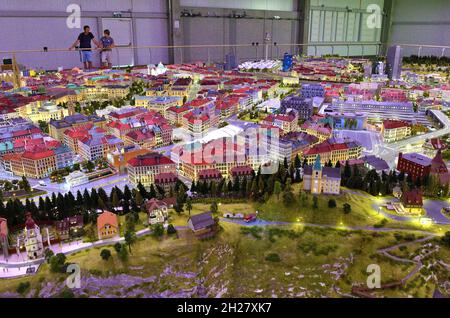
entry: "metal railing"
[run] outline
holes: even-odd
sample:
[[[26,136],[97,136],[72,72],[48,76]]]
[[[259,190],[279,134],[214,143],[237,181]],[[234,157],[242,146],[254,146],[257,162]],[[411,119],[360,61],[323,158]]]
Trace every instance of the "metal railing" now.
[[[282,43],[261,43],[255,42],[251,44],[241,44],[231,45],[227,44],[207,45],[180,45],[118,46],[112,50],[112,64],[115,66],[156,64],[160,62],[169,63],[169,52],[173,54],[175,63],[188,63],[198,61],[224,63],[226,54],[233,53],[236,57],[237,62],[267,58],[272,59],[280,59],[286,51],[291,54],[303,54],[311,56],[335,55],[350,57],[378,56],[385,52],[387,45],[380,42],[338,42]],[[17,62],[31,68],[40,69],[55,69],[59,67],[69,68],[81,65],[81,50],[73,50],[58,48],[47,48],[43,49],[15,50],[0,51],[0,59],[9,58],[15,55]],[[444,56],[450,46],[407,44],[397,44],[409,50],[408,54]],[[100,63],[100,50],[93,49],[95,66]]]

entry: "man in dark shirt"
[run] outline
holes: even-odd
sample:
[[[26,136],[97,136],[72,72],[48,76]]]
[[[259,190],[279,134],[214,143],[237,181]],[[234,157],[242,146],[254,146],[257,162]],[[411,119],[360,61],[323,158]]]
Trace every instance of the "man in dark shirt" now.
[[[94,36],[90,31],[90,27],[86,25],[86,26],[83,27],[84,32],[80,33],[77,39],[69,49],[70,50],[74,49],[79,43],[79,48],[81,52],[82,58],[82,60],[84,64],[84,69],[88,70],[92,68],[92,61],[91,40],[95,43],[97,47],[101,47],[102,45],[96,40]]]

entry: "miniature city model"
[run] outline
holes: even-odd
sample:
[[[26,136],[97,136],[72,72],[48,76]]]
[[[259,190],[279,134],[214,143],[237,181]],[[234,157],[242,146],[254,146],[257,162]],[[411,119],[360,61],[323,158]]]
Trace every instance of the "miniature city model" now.
[[[450,241],[450,108],[449,58],[405,56],[400,46],[393,46],[375,59],[356,57],[296,55],[288,50],[270,59],[239,59],[235,52],[228,52],[225,64],[221,61],[169,64],[151,62],[144,65],[83,70],[76,67],[45,71],[33,69],[17,57],[0,72],[0,289],[0,297],[267,297],[449,297]],[[66,281],[68,264],[80,265],[82,288],[68,288]],[[369,265],[377,263],[382,273],[377,289],[366,285]],[[428,74],[426,65],[432,65],[434,75]]]

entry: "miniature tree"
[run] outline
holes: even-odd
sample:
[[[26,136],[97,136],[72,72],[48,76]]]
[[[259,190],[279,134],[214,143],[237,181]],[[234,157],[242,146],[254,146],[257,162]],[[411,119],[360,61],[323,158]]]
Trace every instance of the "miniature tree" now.
[[[349,214],[351,211],[351,205],[348,203],[344,203],[343,205],[343,209],[345,214]]]
[[[328,207],[331,208],[335,208],[337,205],[335,200],[333,199],[329,199],[328,203]]]
[[[54,253],[50,248],[46,248],[44,251],[44,257],[47,263],[51,262],[50,261],[50,259],[54,254]]]
[[[177,231],[173,225],[174,224],[169,224],[167,228],[167,234],[171,235],[172,234],[176,234],[177,232]]]
[[[317,209],[318,207],[318,200],[317,196],[313,196],[313,209]]]
[[[112,255],[110,250],[108,249],[102,249],[100,253],[101,258],[106,261],[108,261],[111,257]]]
[[[120,259],[122,262],[126,262],[128,259],[128,250],[122,246],[121,245],[120,251],[119,249],[118,255]]]
[[[51,256],[49,261],[50,267],[51,272],[60,273],[64,272],[65,270],[65,266],[66,256],[62,253],[58,253],[57,255]]]
[[[155,237],[161,237],[164,233],[164,229],[163,225],[158,223],[152,226],[152,235]]]
[[[279,200],[279,196],[281,192],[281,183],[279,181],[275,181],[274,187],[274,191],[273,189],[275,195],[276,195],[278,200]]]
[[[122,247],[122,244],[118,242],[114,244],[114,250],[118,253],[119,253]]]
[[[443,237],[441,239],[442,243],[449,247],[450,247],[450,231],[447,231]]]
[[[128,245],[129,251],[131,254],[131,245],[133,245],[137,240],[136,234],[135,232],[131,230],[127,230],[124,236],[126,244]]]
[[[283,191],[283,198],[282,196],[283,202],[283,203],[285,206],[289,206],[293,204],[295,200],[294,195],[290,189]]]
[[[185,205],[186,208],[188,212],[189,216],[191,215],[192,205],[191,199],[189,198],[187,198]]]
[[[210,208],[212,213],[215,214],[218,212],[218,206],[216,201],[213,201],[211,204]]]

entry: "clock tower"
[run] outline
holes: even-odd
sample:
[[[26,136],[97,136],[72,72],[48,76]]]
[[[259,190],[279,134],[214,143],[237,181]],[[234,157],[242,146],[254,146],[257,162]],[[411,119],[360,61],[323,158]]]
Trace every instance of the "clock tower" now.
[[[315,162],[312,169],[311,184],[311,193],[314,194],[320,194],[322,191],[322,169],[320,155],[317,155]]]

